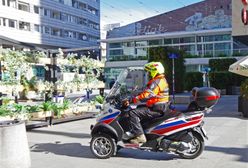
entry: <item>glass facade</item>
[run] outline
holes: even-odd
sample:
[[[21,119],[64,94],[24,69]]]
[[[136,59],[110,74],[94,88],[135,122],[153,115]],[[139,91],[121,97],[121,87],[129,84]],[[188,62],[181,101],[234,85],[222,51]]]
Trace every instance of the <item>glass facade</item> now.
[[[207,57],[207,58],[223,56],[232,56],[232,47],[233,43],[231,33],[229,34],[204,35],[199,35],[185,37],[165,38],[156,39],[148,40],[140,40],[135,41],[135,40],[127,42],[123,42],[108,43],[108,58],[107,56],[108,61],[116,61],[139,60],[145,60],[149,57],[148,52],[149,48],[151,47],[168,46],[183,50],[187,53],[187,57],[191,58],[194,57]]]

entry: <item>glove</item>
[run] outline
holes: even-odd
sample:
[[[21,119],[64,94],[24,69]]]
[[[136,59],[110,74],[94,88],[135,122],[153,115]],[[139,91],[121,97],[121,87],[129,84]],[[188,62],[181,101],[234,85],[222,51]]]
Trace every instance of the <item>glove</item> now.
[[[129,105],[129,100],[128,99],[124,99],[123,101],[122,99],[122,106],[123,108],[127,108],[130,104]]]

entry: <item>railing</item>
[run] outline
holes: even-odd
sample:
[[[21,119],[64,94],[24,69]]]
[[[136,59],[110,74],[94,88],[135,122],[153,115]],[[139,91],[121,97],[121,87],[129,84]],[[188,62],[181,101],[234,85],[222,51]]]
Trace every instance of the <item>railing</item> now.
[[[111,61],[127,61],[142,60],[146,60],[149,58],[146,56],[140,56],[126,55],[119,55],[117,56],[110,57],[106,60]]]

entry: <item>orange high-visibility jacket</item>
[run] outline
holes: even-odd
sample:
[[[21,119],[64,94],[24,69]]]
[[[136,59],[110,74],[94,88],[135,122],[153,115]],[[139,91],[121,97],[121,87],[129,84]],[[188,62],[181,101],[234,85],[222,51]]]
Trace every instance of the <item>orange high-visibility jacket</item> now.
[[[166,80],[164,75],[160,74],[161,75],[158,75],[154,78],[149,81],[145,90],[136,97],[136,99],[140,100],[144,100],[147,99],[146,104],[148,107],[152,107],[155,104],[159,102],[163,102],[167,103],[169,100],[169,91],[168,84]]]

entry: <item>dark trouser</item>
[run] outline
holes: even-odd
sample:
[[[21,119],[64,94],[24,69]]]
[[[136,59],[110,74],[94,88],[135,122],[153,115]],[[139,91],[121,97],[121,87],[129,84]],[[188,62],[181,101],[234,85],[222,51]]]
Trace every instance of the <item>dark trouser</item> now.
[[[143,129],[140,122],[146,120],[150,120],[154,118],[160,117],[161,115],[161,113],[159,112],[151,111],[148,107],[142,106],[143,107],[139,107],[130,111],[129,112],[129,121],[131,129],[131,132],[136,136],[143,134],[144,134]]]

